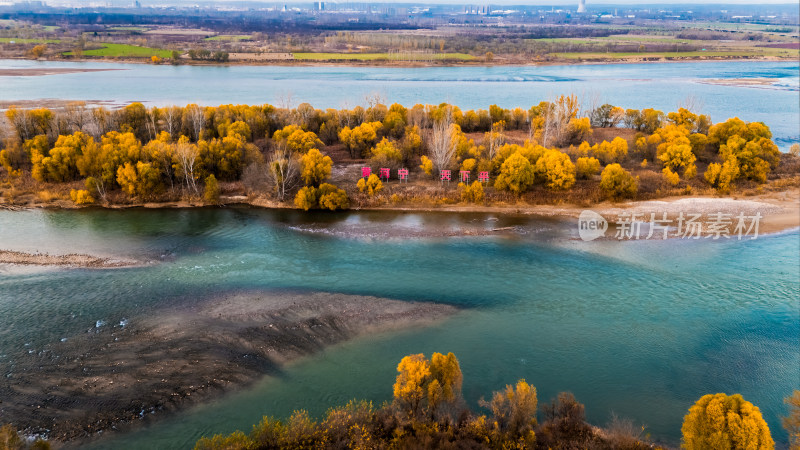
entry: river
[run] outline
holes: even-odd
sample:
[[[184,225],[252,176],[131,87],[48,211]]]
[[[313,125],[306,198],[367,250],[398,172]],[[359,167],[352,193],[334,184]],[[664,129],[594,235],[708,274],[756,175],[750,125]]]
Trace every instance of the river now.
[[[388,103],[396,102],[409,106],[419,103],[451,102],[464,109],[487,108],[493,103],[507,108],[528,107],[562,94],[576,93],[584,107],[609,103],[627,108],[655,108],[665,112],[674,111],[690,97],[695,110],[709,114],[715,123],[736,116],[747,121],[762,121],[771,128],[776,142],[783,151],[800,139],[800,65],[796,62],[737,61],[587,65],[389,68],[377,67],[319,66],[184,66],[106,63],[102,62],[41,62],[21,60],[0,60],[0,69],[35,68],[119,69],[111,71],[57,74],[42,76],[0,76],[0,101],[54,99],[107,101],[117,104],[139,101],[158,106],[193,103],[208,105],[269,103],[295,105],[306,101],[317,108],[340,108],[366,104],[366,97],[377,95]],[[711,84],[712,80],[736,80],[763,78],[767,84],[748,86]]]
[[[404,354],[453,351],[459,358],[464,375],[464,398],[476,409],[478,399],[522,377],[537,387],[541,406],[561,391],[572,391],[586,406],[589,421],[603,426],[614,413],[644,425],[654,440],[676,446],[683,417],[693,402],[706,393],[737,392],[760,407],[776,441],[784,446],[787,439],[779,420],[787,412],[782,400],[798,387],[799,348],[800,232],[793,231],[741,241],[578,241],[571,223],[535,218],[481,214],[378,212],[308,213],[241,208],[221,209],[152,210],[0,211],[0,248],[25,251],[72,252],[163,259],[158,265],[114,270],[58,269],[13,270],[0,266],[0,367],[13,368],[13,361],[102,324],[136,326],[138,321],[195,296],[244,289],[320,291],[447,303],[461,308],[454,316],[432,327],[379,334],[338,345],[292,364],[248,388],[160,420],[143,429],[110,435],[92,445],[97,448],[189,448],[202,435],[248,429],[264,415],[284,417],[301,407],[316,415],[356,397],[380,402],[390,399],[396,364]],[[467,227],[514,227],[512,236],[391,237],[401,231]],[[329,229],[361,231],[328,234]]]

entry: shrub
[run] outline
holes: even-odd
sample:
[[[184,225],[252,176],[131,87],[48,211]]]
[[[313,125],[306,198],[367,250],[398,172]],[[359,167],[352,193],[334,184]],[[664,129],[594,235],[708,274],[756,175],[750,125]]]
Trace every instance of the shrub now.
[[[394,169],[399,167],[403,160],[403,156],[400,150],[396,146],[394,142],[383,138],[380,142],[373,147],[371,151],[371,165],[374,167],[386,167]]]
[[[568,155],[558,150],[553,149],[549,149],[537,160],[534,170],[536,174],[546,185],[549,189],[556,190],[565,190],[571,188],[575,182],[575,167]]]
[[[605,164],[622,161],[628,155],[628,141],[620,137],[616,137],[610,142],[604,141],[591,147],[591,154],[596,157]]]
[[[707,182],[718,190],[718,192],[724,194],[730,192],[731,187],[733,182],[738,178],[740,169],[739,168],[738,162],[734,156],[731,156],[721,165],[717,163],[710,163],[704,175],[704,177]]]
[[[771,437],[769,429],[758,408],[751,403],[744,400],[741,395],[736,394],[729,396],[723,393],[703,395],[690,409],[685,417],[681,431],[683,436],[683,448],[690,450],[735,448],[765,450],[774,448],[774,442]]]
[[[461,197],[462,201],[474,203],[478,204],[483,202],[484,196],[484,191],[482,183],[478,181],[474,181],[471,185],[467,186],[462,183],[458,185],[463,188],[461,193]]]
[[[461,170],[472,172],[477,166],[477,160],[473,158],[470,158],[463,160],[460,169]]]
[[[627,171],[618,164],[611,164],[606,166],[601,174],[601,181],[600,186],[607,196],[616,199],[630,197],[634,197],[638,190],[638,184],[636,179]]]
[[[490,402],[481,402],[482,406],[489,408],[492,412],[495,425],[499,431],[509,433],[515,437],[531,433],[536,425],[536,414],[538,402],[536,388],[522,379],[517,382],[515,386],[507,385],[504,391],[494,393]]]
[[[576,176],[579,178],[588,179],[600,172],[600,163],[598,159],[593,157],[579,157],[575,164]]]
[[[680,182],[680,178],[678,174],[674,172],[668,167],[664,167],[662,171],[664,178],[668,183],[672,185],[676,185]]]
[[[495,188],[499,190],[507,190],[519,194],[525,191],[534,183],[535,177],[534,169],[530,161],[519,152],[515,152],[504,161],[500,168],[500,173],[495,181]]]
[[[295,125],[289,125],[278,131],[273,134],[273,141],[282,145],[286,145],[288,149],[294,152],[303,153],[307,152],[313,148],[321,148],[323,144],[315,133],[303,130],[299,127]]]
[[[318,190],[318,199],[319,207],[323,209],[333,210],[342,209],[349,209],[349,200],[345,191],[336,187],[335,185],[327,183],[323,183]]]
[[[144,199],[151,197],[163,188],[158,170],[152,167],[151,163],[144,163],[140,161],[134,164],[130,163],[125,163],[125,165],[118,167],[116,180],[124,192],[133,197],[138,197]]]
[[[427,175],[432,176],[433,172],[433,163],[428,157],[423,155],[420,159],[421,161],[420,169]]]
[[[317,189],[312,186],[305,186],[298,191],[295,197],[294,202],[297,207],[306,211],[313,208],[317,205]]]
[[[357,186],[360,192],[366,192],[369,196],[373,196],[379,192],[383,189],[383,184],[379,177],[375,174],[371,174],[366,181],[363,177],[358,181]]]
[[[205,179],[204,195],[204,199],[207,203],[214,204],[219,203],[220,197],[220,188],[215,176],[212,174]]]
[[[366,122],[353,128],[347,127],[343,128],[339,133],[339,139],[349,151],[352,158],[357,158],[363,156],[366,151],[377,142],[379,132],[384,125],[380,122]]]
[[[95,202],[95,200],[92,196],[88,190],[78,190],[72,189],[70,192],[70,197],[76,205],[80,205],[91,204]]]

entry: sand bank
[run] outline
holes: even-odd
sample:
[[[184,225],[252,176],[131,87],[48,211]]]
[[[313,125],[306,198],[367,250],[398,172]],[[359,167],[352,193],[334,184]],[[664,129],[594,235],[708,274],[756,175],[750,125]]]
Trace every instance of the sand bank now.
[[[117,70],[125,70],[123,69],[101,68],[96,68],[92,69],[88,68],[12,68],[6,69],[0,68],[0,76],[40,76],[75,73],[95,72]]]
[[[38,253],[29,253],[14,251],[0,250],[0,263],[23,265],[54,266],[92,268],[113,268],[130,267],[142,265],[142,262],[132,260],[111,258],[104,258],[83,254],[76,253],[63,255],[54,255]]]
[[[316,352],[327,346],[363,335],[433,323],[455,313],[457,308],[445,305],[392,300],[372,297],[325,293],[238,292],[214,296],[189,306],[149,313],[143,318],[131,318],[127,324],[94,327],[83,333],[18,356],[12,365],[5,368],[0,379],[0,417],[30,434],[43,434],[56,441],[72,441],[97,435],[101,431],[129,428],[145,421],[156,420],[168,413],[252,382],[267,374],[279,372],[282,365],[293,359]]]

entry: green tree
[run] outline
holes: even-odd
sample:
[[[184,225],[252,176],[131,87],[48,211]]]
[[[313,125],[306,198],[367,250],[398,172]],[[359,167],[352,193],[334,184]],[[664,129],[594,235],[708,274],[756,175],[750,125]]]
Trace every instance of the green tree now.
[[[729,396],[722,393],[704,395],[690,409],[684,420],[682,428],[683,442],[682,447],[688,450],[709,450],[742,449],[767,450],[774,449],[774,443],[767,425],[763,418],[759,409],[751,403],[744,400],[741,395],[736,394]]]

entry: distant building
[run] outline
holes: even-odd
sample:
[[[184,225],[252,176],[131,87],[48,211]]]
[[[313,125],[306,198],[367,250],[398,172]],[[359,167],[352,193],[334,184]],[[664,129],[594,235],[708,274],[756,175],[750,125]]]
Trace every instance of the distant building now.
[[[577,11],[579,13],[585,13],[586,11],[586,7],[585,0],[580,0]]]

